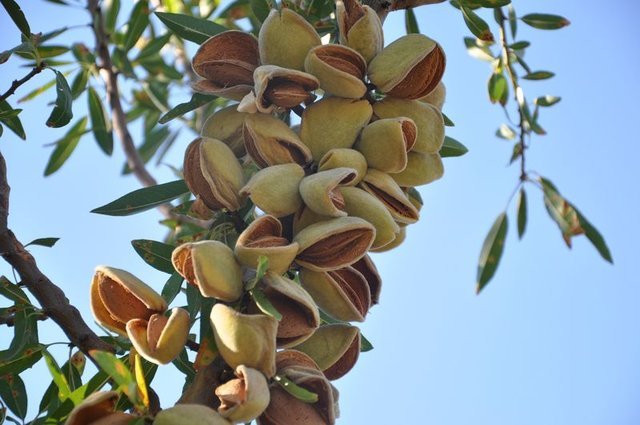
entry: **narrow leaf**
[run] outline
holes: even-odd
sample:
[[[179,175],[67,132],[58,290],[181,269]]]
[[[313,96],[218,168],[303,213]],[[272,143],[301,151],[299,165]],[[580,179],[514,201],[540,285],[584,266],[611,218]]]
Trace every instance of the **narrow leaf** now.
[[[248,0],[252,11],[256,18],[262,23],[267,17],[270,12],[271,8],[270,2],[267,0]]]
[[[90,211],[94,213],[115,216],[123,216],[130,215],[145,211],[173,200],[189,192],[188,188],[183,179],[171,182],[157,185],[136,190],[125,195],[112,202]]]
[[[498,216],[487,235],[483,244],[479,260],[477,274],[477,294],[486,286],[493,276],[496,270],[502,255],[508,226],[507,214],[503,212]]]
[[[505,6],[510,4],[512,0],[474,0],[483,7],[488,8],[496,8]]]
[[[201,44],[212,36],[227,30],[225,27],[208,20],[181,14],[155,12],[156,16],[170,29],[178,36],[190,41]]]
[[[573,207],[577,214],[578,220],[585,233],[585,235],[598,251],[602,258],[609,262],[613,264],[612,256],[608,247],[604,239],[597,229],[583,216],[577,208]]]
[[[23,380],[16,374],[9,374],[0,379],[0,397],[12,412],[21,419],[25,418],[27,413],[28,399],[26,390]]]
[[[519,41],[521,42],[516,42],[509,45],[510,48],[514,50],[523,50],[530,46],[530,42],[526,41]]]
[[[169,41],[172,35],[170,32],[160,37],[156,38],[149,41],[142,49],[138,55],[135,60],[140,61],[150,57],[160,52],[160,51]]]
[[[128,22],[127,30],[125,36],[124,47],[124,51],[127,52],[132,49],[148,25],[149,23],[149,9],[147,0],[138,0],[131,12]]]
[[[490,78],[488,82],[488,88],[489,98],[492,104],[498,102],[503,105],[507,104],[508,98],[508,84],[507,80],[502,73],[493,73]]]
[[[527,197],[524,188],[521,188],[519,194],[517,205],[517,225],[518,235],[521,240],[525,232],[527,223]]]
[[[17,374],[31,367],[39,361],[42,357],[42,349],[40,344],[34,344],[36,345],[21,346],[19,352],[7,359],[0,355],[0,377],[9,373],[15,373]]]
[[[87,122],[87,118],[83,117],[69,130],[64,137],[55,142],[56,146],[45,169],[44,175],[47,176],[52,174],[58,170],[66,161],[74,151],[81,137],[85,134],[85,130]]]
[[[257,284],[264,276],[268,268],[269,264],[268,257],[261,255],[258,259],[258,265],[256,269],[256,274],[254,278],[248,281],[245,285],[245,290],[249,291],[255,288]]]
[[[88,101],[92,130],[96,141],[103,152],[109,156],[112,154],[114,144],[112,131],[107,123],[109,122],[104,107],[100,98],[96,91],[92,87],[88,87]]]
[[[266,295],[260,288],[255,288],[248,292],[257,306],[262,312],[274,318],[278,321],[282,320],[282,315],[273,305],[269,300]]]
[[[569,25],[570,21],[563,17],[558,15],[535,13],[531,14],[528,14],[520,18],[523,22],[530,26],[538,29],[547,30],[551,30],[560,29]]]
[[[444,143],[439,152],[441,157],[455,157],[464,155],[468,152],[468,148],[458,141],[449,136],[445,136]]]
[[[494,37],[489,28],[488,24],[479,16],[462,2],[460,4],[464,20],[466,24],[469,29],[478,39],[489,42],[494,42]]]
[[[406,8],[405,11],[405,28],[407,34],[420,33],[418,23],[414,12],[412,8]]]
[[[47,126],[56,128],[64,126],[69,123],[73,116],[72,109],[72,101],[73,99],[70,88],[63,74],[57,70],[53,70],[56,76],[56,90],[57,96],[54,108],[46,122]]]
[[[72,82],[71,88],[72,98],[75,100],[84,91],[87,86],[89,78],[89,72],[85,69],[81,69],[74,78]]]
[[[121,4],[120,0],[106,0],[103,5],[104,16],[105,28],[112,34],[115,30],[118,15],[120,10]]]
[[[373,350],[373,346],[369,340],[361,333],[360,334],[360,346],[361,344],[360,352],[367,352]]]
[[[27,39],[31,39],[31,32],[29,24],[27,20],[18,3],[13,0],[0,0],[0,2],[3,6],[12,20],[20,31]]]
[[[211,102],[217,98],[216,96],[202,94],[198,93],[194,93],[189,101],[177,105],[173,108],[164,114],[158,121],[160,124],[164,124],[191,111],[196,109]]]
[[[25,95],[23,97],[19,98],[17,102],[20,103],[34,99],[36,97],[41,94],[45,92],[56,84],[56,80],[55,78],[53,79],[42,86],[35,89],[31,91]]]
[[[517,34],[517,18],[515,10],[512,4],[511,3],[508,7],[508,17],[509,23],[512,39],[515,39]]]
[[[47,247],[53,247],[57,242],[60,238],[54,237],[48,237],[46,238],[41,238],[35,239],[32,241],[26,244],[25,247],[32,245],[35,245]]]
[[[450,127],[454,127],[455,125],[455,124],[446,114],[442,113],[443,118],[445,126]]]
[[[318,401],[318,395],[296,384],[283,375],[275,375],[274,380],[288,393],[297,399],[306,403],[314,403]]]
[[[477,38],[469,37],[464,37],[463,41],[467,50],[468,54],[476,59],[488,62],[493,62],[495,59],[490,49],[480,41],[480,43]]]
[[[515,139],[517,135],[515,131],[511,127],[506,124],[502,124],[496,132],[496,136],[500,138],[508,140],[511,140]]]
[[[135,354],[134,368],[136,381],[138,386],[138,390],[141,397],[141,402],[144,407],[147,408],[149,407],[149,394],[147,388],[147,384],[143,367],[142,358],[139,354]]]
[[[556,75],[552,72],[548,71],[534,71],[523,76],[522,78],[529,80],[542,80],[549,79],[555,76]]]
[[[131,242],[133,247],[140,257],[148,264],[157,270],[172,274],[176,272],[171,261],[171,256],[175,246],[155,241],[143,239],[138,239]]]
[[[17,285],[8,280],[5,276],[0,276],[0,295],[1,295],[17,303],[24,304],[30,304],[30,300],[24,291]]]
[[[164,286],[160,295],[164,298],[169,306],[180,292],[182,286],[183,280],[182,276],[178,273],[174,272],[167,281]]]
[[[55,360],[47,350],[43,350],[45,361],[51,375],[52,375],[54,383],[55,383],[58,389],[58,398],[62,401],[66,400],[71,394],[71,389],[67,380],[59,366]]]
[[[537,106],[545,107],[549,107],[552,106],[561,101],[561,97],[552,96],[550,95],[545,95],[547,96],[542,96],[535,99],[534,102]]]
[[[139,397],[137,384],[131,372],[127,366],[113,354],[108,352],[96,350],[91,350],[89,353],[90,355],[100,367],[103,370],[110,376],[127,397],[128,397],[132,404],[137,405],[139,404]]]

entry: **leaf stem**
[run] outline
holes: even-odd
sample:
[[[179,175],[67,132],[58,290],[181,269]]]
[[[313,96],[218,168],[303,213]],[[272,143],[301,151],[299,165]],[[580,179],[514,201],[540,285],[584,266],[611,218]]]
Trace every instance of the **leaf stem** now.
[[[4,101],[10,96],[14,94],[17,89],[43,70],[46,66],[46,63],[42,61],[37,66],[33,67],[31,71],[24,77],[18,80],[14,80],[8,90],[0,96],[0,102]]]

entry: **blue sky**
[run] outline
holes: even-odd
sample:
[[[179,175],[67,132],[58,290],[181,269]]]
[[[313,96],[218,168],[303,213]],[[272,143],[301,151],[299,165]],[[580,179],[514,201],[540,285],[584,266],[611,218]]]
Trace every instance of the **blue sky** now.
[[[509,210],[511,221],[503,260],[493,281],[479,296],[475,295],[476,265],[483,239],[496,216],[502,211],[517,181],[518,169],[507,166],[512,145],[492,135],[505,118],[501,110],[488,102],[486,92],[489,66],[467,55],[461,38],[468,35],[459,12],[445,3],[416,10],[421,30],[441,43],[447,55],[445,112],[457,125],[447,133],[468,145],[470,152],[462,158],[446,159],[443,179],[420,189],[425,202],[420,222],[409,228],[407,242],[396,250],[374,257],[384,281],[380,305],[374,307],[362,329],[376,349],[363,355],[350,374],[335,383],[341,394],[341,424],[412,423],[416,424],[627,425],[640,423],[640,281],[638,277],[639,203],[637,133],[640,59],[636,53],[640,29],[636,21],[640,7],[632,1],[594,2],[515,1],[517,13],[547,12],[566,16],[573,23],[562,31],[543,32],[520,25],[520,38],[533,42],[526,58],[531,68],[555,71],[553,80],[524,83],[528,97],[549,94],[563,96],[560,104],[542,112],[541,121],[549,135],[534,138],[527,156],[528,167],[551,179],[606,237],[616,265],[605,263],[584,237],[574,238],[574,249],[568,251],[544,209],[540,192],[529,186],[529,226],[522,242],[516,237],[513,202]],[[53,92],[34,101],[21,105],[29,139],[24,143],[5,130],[0,147],[7,161],[12,189],[10,226],[23,242],[48,235],[62,238],[53,249],[34,247],[32,251],[44,272],[61,287],[89,321],[88,288],[95,265],[104,264],[127,269],[160,290],[166,276],[146,266],[130,247],[130,239],[161,239],[164,231],[157,225],[160,215],[153,210],[127,219],[93,215],[88,211],[139,187],[133,178],[119,176],[123,155],[118,145],[113,158],[105,158],[90,137],[84,138],[66,165],[50,178],[41,177],[52,147],[46,147],[67,130],[49,130],[44,126]],[[63,25],[60,8],[41,1],[21,2],[34,31],[49,31]],[[159,371],[157,390],[166,406],[178,396],[180,375],[169,365]],[[45,368],[41,364],[27,374],[34,409],[44,388]],[[0,13],[0,51],[18,44],[10,22],[4,12]],[[395,13],[384,23],[387,44],[404,32],[402,13]],[[27,73],[13,59],[2,67],[4,77],[0,92],[7,89],[11,80]],[[48,71],[21,88],[11,102],[54,77]],[[53,324],[41,323],[42,340],[49,342],[64,340]],[[182,150],[191,139],[186,134],[170,153],[169,164],[181,164]],[[151,169],[160,182],[174,179],[171,169],[163,165]],[[89,22],[84,11],[78,8],[64,23]],[[92,43],[87,31],[79,28],[68,35]],[[79,117],[86,101],[82,97],[76,112]],[[0,329],[0,340],[8,342],[6,329]],[[0,272],[11,276],[11,270],[3,263]],[[52,349],[63,359],[66,349]]]

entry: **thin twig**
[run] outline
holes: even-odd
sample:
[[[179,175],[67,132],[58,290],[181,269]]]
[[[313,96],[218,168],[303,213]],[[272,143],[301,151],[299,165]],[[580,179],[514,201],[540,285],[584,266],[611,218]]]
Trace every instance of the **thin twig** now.
[[[121,104],[116,72],[114,71],[113,64],[108,48],[108,37],[105,29],[102,15],[98,0],[88,0],[88,8],[93,20],[93,31],[95,36],[96,48],[96,52],[102,63],[100,65],[100,72],[104,80],[109,104],[112,115],[113,128],[121,142],[129,167],[133,173],[144,186],[153,186],[157,184],[156,180],[148,171],[136,148],[132,137],[127,125],[126,115]],[[170,205],[162,205],[159,208],[165,217],[170,217]]]
[[[0,152],[0,254],[19,274],[22,282],[40,304],[44,313],[58,324],[72,343],[82,351],[88,354],[89,350],[95,349],[107,351],[113,351],[112,347],[97,336],[87,325],[76,308],[70,304],[64,292],[40,271],[33,256],[28,252],[8,227],[9,203],[10,188],[7,179],[6,164],[4,158]]]
[[[22,85],[41,72],[47,65],[43,62],[42,62],[36,66],[23,78],[18,80],[14,80],[9,89],[5,93],[0,96],[0,102],[4,101],[10,96],[14,94],[17,89]]]
[[[501,8],[498,8],[497,11],[500,18],[500,39],[503,53],[503,62],[505,63],[507,72],[511,81],[514,92],[515,100],[518,105],[519,121],[519,131],[520,159],[520,181],[523,182],[529,179],[526,172],[526,160],[525,153],[527,148],[526,143],[526,136],[527,132],[525,126],[525,120],[523,108],[519,103],[518,95],[517,94],[519,89],[521,89],[518,83],[518,79],[512,65],[508,48],[507,32],[506,31],[505,23],[507,19],[504,15]]]

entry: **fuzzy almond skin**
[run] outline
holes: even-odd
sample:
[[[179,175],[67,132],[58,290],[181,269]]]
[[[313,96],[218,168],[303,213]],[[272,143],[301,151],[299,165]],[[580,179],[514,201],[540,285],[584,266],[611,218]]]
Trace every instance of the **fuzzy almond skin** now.
[[[304,203],[316,213],[320,215],[335,217],[347,216],[347,214],[344,210],[344,203],[338,190],[338,186],[347,185],[353,181],[357,176],[357,170],[347,167],[321,171],[306,177],[300,183],[299,190]]]
[[[390,175],[375,169],[370,169],[361,184],[360,187],[381,201],[391,214],[395,221],[401,224],[411,224],[416,222],[419,218],[419,211]]]
[[[402,172],[389,175],[402,187],[407,187],[418,186],[430,183],[441,178],[444,173],[444,169],[442,161],[438,154],[425,154],[417,152],[410,152],[408,156],[408,165]]]
[[[407,153],[415,144],[417,136],[417,128],[413,120],[405,117],[400,118],[389,118],[376,120],[365,127],[354,147],[365,156],[369,168],[373,168],[385,172],[400,172],[407,166]]]
[[[339,38],[340,44],[347,46],[359,52],[368,63],[383,49],[384,43],[384,36],[380,19],[375,11],[367,5],[362,6],[357,0],[338,0],[336,3],[336,19],[338,24],[340,36]]]
[[[178,404],[170,408],[162,410],[156,416],[153,422],[154,425],[233,425],[227,420],[216,411],[206,406],[199,404]]]
[[[139,354],[147,360],[158,365],[168,364],[178,356],[182,350],[187,340],[190,326],[190,320],[189,315],[186,310],[179,308],[174,308],[169,318],[157,315],[152,316],[149,321],[138,319],[127,322],[127,334],[129,338]]]
[[[243,135],[242,133],[244,121],[247,114],[242,112],[237,111],[237,105],[233,105],[220,109],[206,119],[201,131],[202,136],[210,138],[214,138],[222,141],[229,146],[236,156],[240,158],[246,154]]]
[[[269,404],[270,400],[270,393],[267,381],[263,374],[260,371],[241,365],[236,368],[235,373],[237,379],[233,379],[219,386],[215,389],[215,393],[219,398],[221,402],[218,412],[224,417],[234,423],[245,423],[250,422],[263,413]]]
[[[313,47],[307,56],[305,62],[305,70],[318,78],[320,86],[327,94],[333,95],[345,98],[358,99],[362,98],[366,92],[366,87],[364,83],[364,78],[366,67],[366,61],[358,52],[345,46],[330,44]]]
[[[301,206],[302,202],[298,187],[305,174],[304,169],[299,165],[295,163],[273,165],[263,169],[254,174],[249,181],[239,192],[243,195],[249,196],[255,205],[265,212],[276,217],[282,217],[293,213]]]
[[[329,151],[336,148],[352,148],[360,132],[370,121],[373,111],[368,101],[362,100],[343,99],[338,97],[326,97],[306,108],[303,114],[300,135],[300,139],[309,148],[316,163]]]
[[[358,151],[354,149],[344,148],[337,148],[329,151],[322,157],[318,164],[318,171],[324,171],[337,168],[345,167],[354,169],[356,172],[356,178],[345,185],[353,186],[358,185],[366,173],[368,167],[366,158]]]
[[[320,37],[312,26],[300,15],[288,8],[280,10],[272,9],[268,16],[263,23],[259,32],[258,41],[261,63],[265,65],[276,65],[281,67],[303,71],[305,58],[310,49],[321,44]]]

